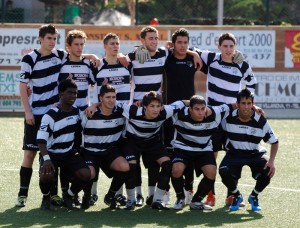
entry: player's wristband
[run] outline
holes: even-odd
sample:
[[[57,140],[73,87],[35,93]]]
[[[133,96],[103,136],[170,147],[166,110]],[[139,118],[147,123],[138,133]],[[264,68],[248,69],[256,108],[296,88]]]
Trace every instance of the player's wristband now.
[[[49,155],[47,154],[48,155],[44,155],[43,158],[44,161],[51,160]]]

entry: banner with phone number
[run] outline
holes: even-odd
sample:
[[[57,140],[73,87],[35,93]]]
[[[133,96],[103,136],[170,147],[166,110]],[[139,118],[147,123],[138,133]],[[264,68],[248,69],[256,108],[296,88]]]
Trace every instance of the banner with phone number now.
[[[237,41],[236,49],[242,52],[246,61],[250,64],[251,67],[262,68],[275,68],[275,44],[276,42],[275,31],[267,30],[225,30],[227,31],[219,30],[189,30],[190,38],[189,43],[190,47],[197,47],[203,50],[207,50],[215,52],[220,52],[218,48],[218,40],[221,33],[228,32],[232,33],[235,37]]]

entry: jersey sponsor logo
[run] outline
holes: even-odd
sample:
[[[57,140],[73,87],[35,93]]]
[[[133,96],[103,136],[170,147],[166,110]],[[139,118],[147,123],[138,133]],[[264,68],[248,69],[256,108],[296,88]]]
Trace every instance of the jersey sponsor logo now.
[[[72,115],[71,117],[66,118],[66,122],[68,120],[73,120],[74,119]]]
[[[247,126],[239,126],[239,128],[245,129],[249,129],[248,128]]]
[[[104,123],[112,123],[112,120],[106,120],[104,121],[102,122]]]
[[[56,57],[52,57],[51,60],[52,63],[56,65],[57,63],[58,65],[58,62]]]
[[[125,159],[127,160],[131,160],[135,159],[135,156],[133,155],[129,155],[131,156],[126,156]]]
[[[71,65],[71,68],[80,68],[82,66],[75,65]]]
[[[112,69],[109,69],[109,71],[118,71],[118,69],[116,68]]]
[[[222,65],[222,68],[230,69],[231,67],[230,66],[226,66]]]

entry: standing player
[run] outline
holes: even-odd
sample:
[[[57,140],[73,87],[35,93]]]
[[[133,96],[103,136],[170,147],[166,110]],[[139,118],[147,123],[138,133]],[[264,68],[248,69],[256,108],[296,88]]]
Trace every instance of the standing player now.
[[[109,84],[113,86],[117,91],[116,98],[119,103],[129,104],[130,98],[130,92],[131,70],[131,63],[126,67],[120,64],[117,57],[120,47],[120,41],[118,35],[111,33],[107,33],[103,40],[105,52],[105,57],[101,61],[101,66],[96,69],[94,73],[97,84],[97,92],[99,98],[101,87],[104,85]],[[93,184],[92,191],[92,198],[93,202],[97,201],[98,198],[97,193],[97,187],[98,173],[96,170],[96,176]],[[126,205],[126,198],[122,195],[120,191],[116,196],[117,201],[122,205]]]
[[[246,165],[250,167],[252,173],[252,177],[256,180],[256,184],[253,190],[249,196],[248,201],[251,205],[253,211],[261,211],[258,200],[258,194],[264,190],[266,186],[270,183],[270,179],[275,175],[275,168],[274,162],[279,146],[278,140],[271,128],[267,120],[262,116],[252,111],[254,100],[254,95],[247,89],[243,89],[238,93],[237,100],[238,109],[233,111],[222,123],[222,127],[226,133],[227,138],[225,145],[226,154],[221,163],[219,169],[220,176],[222,177],[222,181],[234,197],[229,208],[230,211],[234,211],[238,210],[243,198],[237,187],[237,181],[241,176],[242,167]],[[260,145],[261,140],[262,140],[271,144],[270,155],[269,159],[266,155],[267,150]]]
[[[16,206],[21,207],[25,206],[27,199],[29,186],[32,174],[32,165],[37,152],[39,149],[36,142],[36,137],[40,124],[42,116],[48,111],[53,104],[58,102],[59,99],[57,86],[58,76],[61,66],[62,61],[66,58],[66,53],[63,51],[54,49],[58,35],[58,32],[53,25],[42,25],[39,30],[39,39],[41,46],[23,57],[21,65],[20,88],[20,94],[25,113],[25,122],[23,147],[24,155],[20,171],[20,188],[17,201]],[[32,92],[29,97],[27,93],[27,88],[28,84]]]
[[[81,140],[81,126],[80,111],[73,106],[77,95],[77,84],[72,80],[68,79],[61,82],[58,87],[59,91],[60,101],[57,107],[52,108],[43,116],[39,130],[37,134],[37,141],[42,157],[40,165],[40,187],[43,194],[43,198],[41,206],[41,210],[50,210],[50,189],[58,167],[69,173],[74,177],[70,189],[63,194],[64,202],[69,210],[74,209],[72,197],[79,192],[90,179],[91,175],[90,171],[81,156],[77,153]]]
[[[222,33],[219,38],[218,46],[220,53],[204,51],[201,54],[201,58],[207,67],[207,90],[206,97],[208,105],[213,106],[224,104],[231,104],[235,103],[237,95],[241,88],[241,82],[244,81],[247,88],[254,92],[256,84],[256,79],[249,64],[244,61],[237,63],[233,61],[236,45],[236,40],[233,34],[229,33]],[[213,135],[213,144],[215,155],[217,157],[217,152],[222,149],[222,132],[219,128]],[[214,190],[208,194],[206,204],[211,205],[211,206],[215,205],[215,199]],[[233,196],[229,196],[226,200],[226,204],[230,204]]]

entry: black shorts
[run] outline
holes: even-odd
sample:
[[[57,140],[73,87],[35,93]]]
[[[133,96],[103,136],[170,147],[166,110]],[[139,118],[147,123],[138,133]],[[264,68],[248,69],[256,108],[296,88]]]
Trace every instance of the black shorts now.
[[[264,167],[267,162],[267,158],[266,153],[258,153],[246,155],[240,155],[229,153],[227,153],[223,159],[219,167],[219,168],[224,167],[222,168],[227,167],[232,176],[236,179],[239,179],[241,176],[242,169],[244,165],[246,165],[250,167],[252,174],[252,176],[255,180],[259,174],[263,171]]]
[[[104,172],[107,177],[112,178],[114,173],[114,171],[110,169],[110,166],[113,161],[117,158],[121,156],[121,155],[120,151],[118,147],[113,147],[109,149],[106,152],[97,154],[98,153],[88,153],[86,152],[82,153],[82,155],[85,161],[88,166],[93,166],[95,169],[96,171],[99,167]]]
[[[22,149],[24,150],[39,151],[39,149],[36,141],[37,135],[37,133],[39,129],[43,115],[34,115],[35,121],[35,125],[28,125],[26,122],[26,120],[24,120],[24,132],[23,145]]]
[[[145,168],[148,168],[154,164],[159,159],[163,157],[167,157],[167,152],[165,148],[160,139],[156,139],[148,142],[142,142],[144,143],[137,142],[131,141],[133,140],[128,140],[125,144],[123,148],[123,153],[127,161],[131,161],[134,160],[139,161],[141,156],[142,154],[142,158]]]
[[[195,170],[196,173],[198,177],[198,173],[202,173],[201,168],[206,165],[215,165],[216,167],[216,161],[213,152],[191,152],[187,151],[177,148],[175,148],[173,153],[172,162],[173,164],[179,162],[183,163],[188,167]]]
[[[61,172],[64,172],[69,176],[67,177],[74,176],[75,172],[81,169],[86,168],[88,169],[88,166],[80,155],[79,153],[73,154],[66,156],[65,155],[63,159],[56,159],[56,156],[49,153],[49,155],[51,159],[51,161],[57,170],[58,166],[61,170]],[[43,165],[43,160],[41,157],[40,162],[40,170]]]

